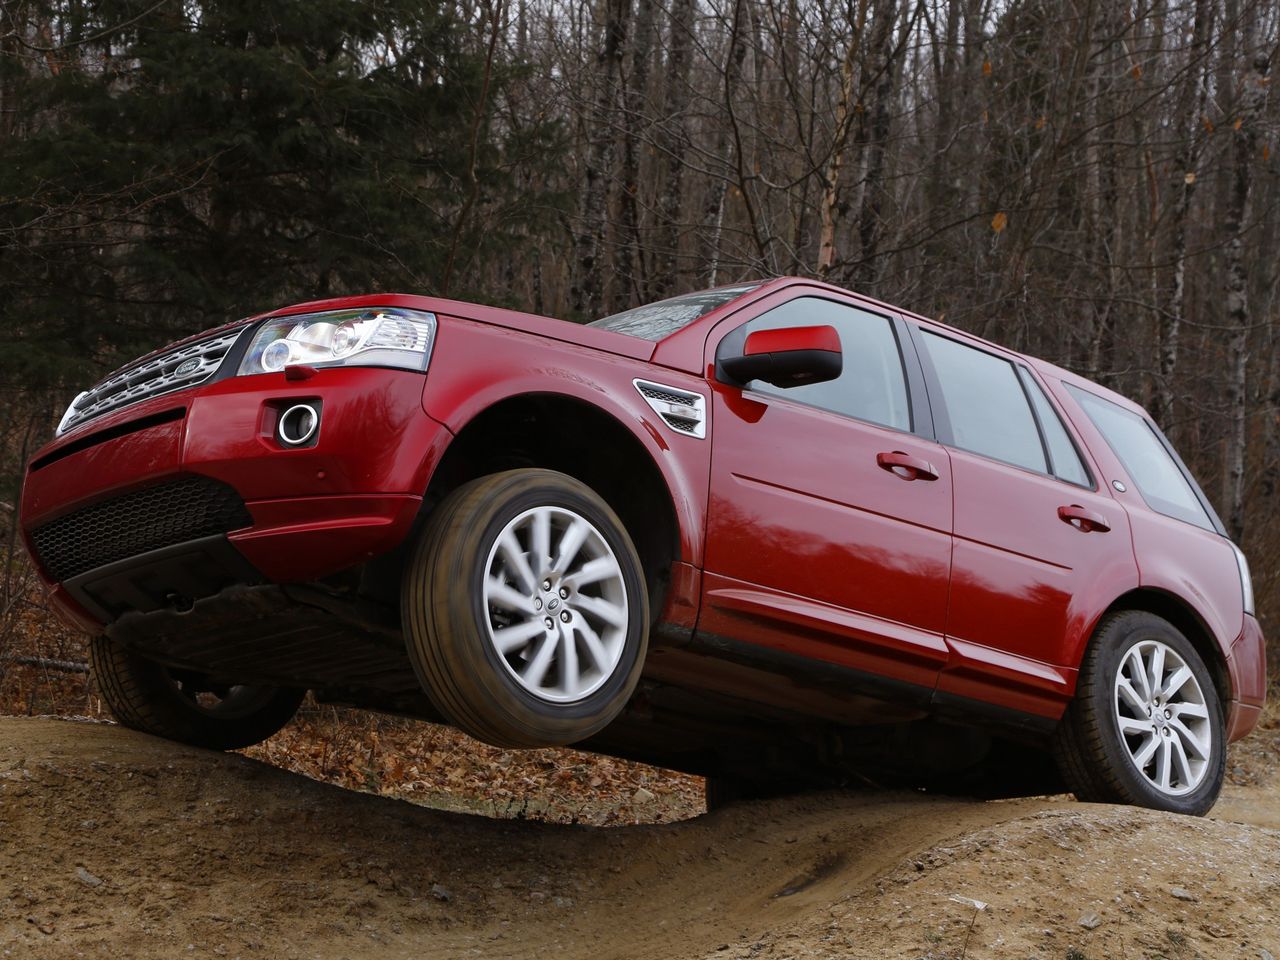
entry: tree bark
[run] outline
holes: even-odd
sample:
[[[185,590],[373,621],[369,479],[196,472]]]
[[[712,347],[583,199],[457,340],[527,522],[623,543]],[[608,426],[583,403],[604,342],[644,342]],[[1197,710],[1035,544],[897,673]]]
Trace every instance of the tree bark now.
[[[1257,53],[1245,78],[1238,109],[1232,121],[1232,178],[1224,226],[1228,239],[1224,253],[1226,272],[1226,317],[1228,326],[1226,395],[1229,424],[1225,460],[1225,490],[1228,533],[1238,542],[1243,536],[1246,526],[1244,481],[1247,451],[1247,370],[1250,318],[1248,273],[1244,257],[1244,233],[1253,184],[1253,167],[1258,151],[1258,124],[1265,100],[1270,63],[1266,54]]]

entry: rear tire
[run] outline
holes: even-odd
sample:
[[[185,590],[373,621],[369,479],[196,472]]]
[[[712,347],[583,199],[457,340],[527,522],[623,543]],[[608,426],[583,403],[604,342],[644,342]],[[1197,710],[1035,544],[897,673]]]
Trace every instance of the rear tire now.
[[[233,750],[257,744],[280,730],[291,720],[307,691],[264,686],[211,684],[195,672],[172,670],[99,635],[90,640],[91,669],[99,690],[113,716],[123,726],[190,745],[217,750]]]
[[[1121,611],[1106,618],[1100,625],[1081,664],[1077,691],[1055,734],[1054,753],[1066,785],[1081,801],[1123,803],[1190,815],[1203,815],[1211,809],[1222,787],[1225,772],[1226,748],[1222,707],[1209,670],[1192,644],[1170,623],[1145,611]]]
[[[401,593],[402,621],[409,656],[427,695],[448,721],[475,738],[499,746],[528,748],[567,745],[595,735],[620,713],[637,684],[647,648],[648,598],[640,562],[627,531],[609,506],[591,489],[567,475],[543,469],[520,469],[482,477],[454,490],[434,510],[406,569]]]

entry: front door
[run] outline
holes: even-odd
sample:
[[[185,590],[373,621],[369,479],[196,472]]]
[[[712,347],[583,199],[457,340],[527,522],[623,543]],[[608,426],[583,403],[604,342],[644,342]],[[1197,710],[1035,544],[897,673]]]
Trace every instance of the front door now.
[[[755,318],[735,325],[722,339],[713,331],[711,350],[739,348],[749,332],[792,326],[831,325],[841,339],[843,370],[838,380],[783,389],[756,380],[743,387],[712,383],[713,443],[703,599],[698,634],[730,638],[845,667],[930,692],[948,652],[943,640],[951,550],[952,487],[948,454],[943,447],[913,432],[927,416],[917,391],[909,391],[906,361],[917,363],[902,321],[827,294],[797,297],[792,291],[764,303]]]

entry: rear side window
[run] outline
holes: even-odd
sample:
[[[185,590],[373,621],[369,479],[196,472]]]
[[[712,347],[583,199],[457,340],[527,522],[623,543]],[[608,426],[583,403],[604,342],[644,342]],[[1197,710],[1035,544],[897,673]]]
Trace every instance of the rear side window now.
[[[1211,530],[1215,527],[1190,480],[1176,461],[1150,421],[1112,402],[1069,384],[1068,389],[1097,428],[1126,469],[1148,506],[1158,512]]]
[[[1013,364],[999,357],[922,330],[924,343],[942,392],[942,399],[951,427],[953,444],[962,449],[1041,473],[1049,473],[1045,452],[1036,423]]]
[[[1060,479],[1082,486],[1092,487],[1092,480],[1080,457],[1077,449],[1060,418],[1037,382],[1024,368],[1019,367],[1018,372],[1030,398],[1042,431],[1051,461],[1051,472]]]
[[[801,326],[830,325],[836,329],[841,343],[842,373],[835,380],[783,389],[761,381],[754,381],[748,386],[755,392],[772,395],[903,431],[911,431],[912,423],[902,358],[892,324],[888,318],[846,305],[815,297],[801,297],[780,306],[745,324],[726,337],[721,348],[740,349],[747,335],[757,331]]]

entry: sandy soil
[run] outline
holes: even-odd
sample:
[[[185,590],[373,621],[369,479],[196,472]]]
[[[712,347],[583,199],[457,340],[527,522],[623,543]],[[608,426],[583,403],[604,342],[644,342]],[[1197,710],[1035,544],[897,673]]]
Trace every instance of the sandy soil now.
[[[986,803],[903,794],[835,793],[744,804],[678,823],[609,828],[504,820],[438,810],[318,783],[250,758],[192,750],[105,724],[0,718],[0,956],[28,958],[312,957],[674,958],[1104,958],[1252,958],[1280,956],[1280,788],[1274,763],[1280,732],[1263,730],[1233,764],[1233,781],[1212,819],[1199,820],[1054,798]]]

